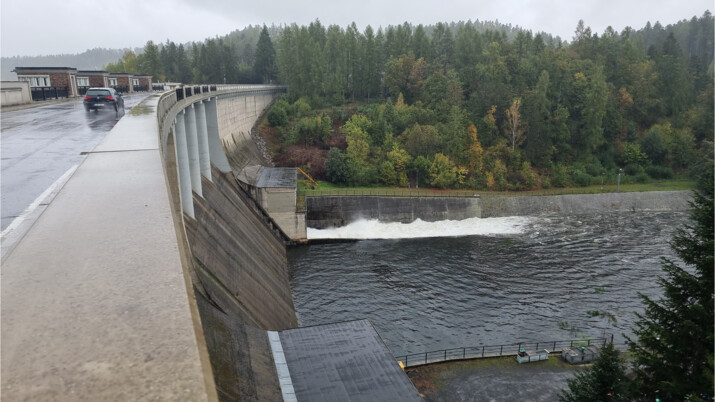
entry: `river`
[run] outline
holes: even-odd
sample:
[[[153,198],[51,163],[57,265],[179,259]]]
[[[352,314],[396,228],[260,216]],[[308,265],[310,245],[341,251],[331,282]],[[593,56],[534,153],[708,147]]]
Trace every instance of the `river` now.
[[[668,244],[675,229],[687,220],[686,212],[620,212],[586,215],[495,218],[426,223],[419,221],[408,224],[361,221],[340,229],[309,230],[309,237],[349,237],[365,239],[353,242],[292,247],[289,254],[293,294],[301,326],[305,326],[368,318],[373,324],[395,356],[456,347],[506,344],[524,341],[550,341],[602,336],[612,332],[617,343],[623,342],[643,305],[637,293],[658,297],[661,293],[656,277],[662,274],[660,257],[675,257]]]

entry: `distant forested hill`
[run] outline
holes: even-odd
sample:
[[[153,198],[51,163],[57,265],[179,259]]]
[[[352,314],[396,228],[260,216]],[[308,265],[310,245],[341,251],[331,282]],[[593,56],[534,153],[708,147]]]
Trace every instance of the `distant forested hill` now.
[[[0,60],[1,66],[2,80],[14,81],[18,77],[11,71],[16,67],[75,67],[79,69],[94,70],[98,70],[103,68],[107,64],[115,61],[121,57],[127,49],[113,49],[95,48],[79,54],[69,54],[38,56],[26,56],[4,57]],[[142,49],[135,49],[140,52]]]

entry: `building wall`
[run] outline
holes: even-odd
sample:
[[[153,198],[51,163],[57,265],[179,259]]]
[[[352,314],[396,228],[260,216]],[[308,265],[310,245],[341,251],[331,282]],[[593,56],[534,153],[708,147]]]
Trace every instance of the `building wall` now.
[[[131,81],[129,77],[127,76],[117,76],[112,78],[117,78],[117,86],[130,88],[130,93],[131,91]]]
[[[70,81],[70,73],[51,73],[49,74],[43,74],[45,75],[49,75],[50,81],[52,87],[64,87],[68,88],[68,95],[71,96],[75,95],[71,93],[72,87]]]
[[[85,76],[89,78],[90,87],[104,87],[107,85],[105,81],[105,75],[95,74],[86,74],[82,76]]]
[[[150,89],[151,89],[152,85],[152,81],[150,77],[138,77],[139,81],[139,85],[144,86],[145,86]]]
[[[295,240],[303,239],[307,239],[307,234],[305,222],[305,213],[296,213],[296,189],[280,188],[263,188],[258,191],[258,198],[261,205],[264,209],[276,222],[286,235]]]

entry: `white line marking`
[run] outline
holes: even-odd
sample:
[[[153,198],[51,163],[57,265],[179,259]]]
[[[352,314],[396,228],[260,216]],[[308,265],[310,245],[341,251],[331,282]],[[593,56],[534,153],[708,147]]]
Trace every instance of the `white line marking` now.
[[[74,165],[69,169],[58,179],[51,185],[30,204],[18,217],[16,217],[6,229],[0,233],[0,237],[4,238],[11,232],[21,225],[24,220],[39,206],[40,206],[45,199],[56,190],[62,187],[66,181],[68,181],[71,176],[80,165]]]

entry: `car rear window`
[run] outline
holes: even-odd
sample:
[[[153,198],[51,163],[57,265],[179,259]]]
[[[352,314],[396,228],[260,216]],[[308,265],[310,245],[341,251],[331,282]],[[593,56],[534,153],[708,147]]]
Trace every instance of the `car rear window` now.
[[[106,90],[95,89],[91,89],[86,92],[86,95],[91,96],[111,96],[110,91]]]

